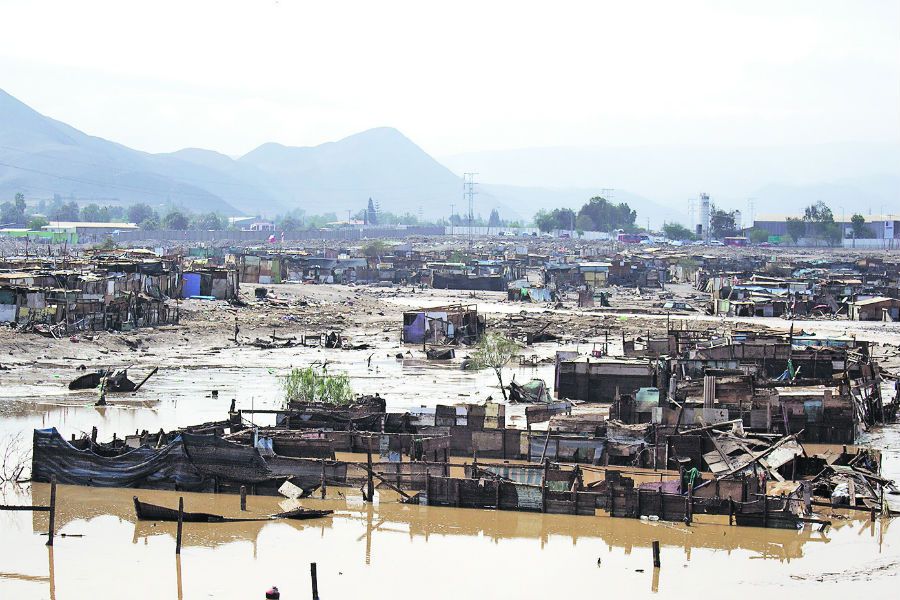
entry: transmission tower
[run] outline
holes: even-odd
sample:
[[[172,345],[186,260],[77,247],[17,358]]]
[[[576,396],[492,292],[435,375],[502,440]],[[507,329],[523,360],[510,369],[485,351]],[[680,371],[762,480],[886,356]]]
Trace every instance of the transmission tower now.
[[[468,240],[470,247],[472,244],[473,229],[474,219],[474,198],[477,192],[475,190],[475,176],[479,173],[469,172],[464,173],[464,198],[467,202],[468,210],[467,220],[468,222]]]

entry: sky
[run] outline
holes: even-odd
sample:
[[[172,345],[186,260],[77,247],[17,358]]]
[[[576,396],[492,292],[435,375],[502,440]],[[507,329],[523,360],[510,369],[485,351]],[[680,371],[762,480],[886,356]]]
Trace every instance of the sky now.
[[[92,134],[155,153],[199,146],[238,156],[269,140],[291,145],[314,145],[377,126],[395,126],[434,156],[528,147],[723,144],[762,145],[900,141],[900,2],[893,0],[707,2],[699,1],[480,1],[205,1],[0,0],[0,87],[41,112]]]

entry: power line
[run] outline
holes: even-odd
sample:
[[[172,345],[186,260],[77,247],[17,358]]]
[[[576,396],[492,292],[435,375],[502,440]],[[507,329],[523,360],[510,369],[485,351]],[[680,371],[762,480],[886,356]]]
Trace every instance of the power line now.
[[[474,197],[477,192],[475,190],[475,177],[478,173],[472,172],[464,173],[464,198],[468,204],[468,229],[469,245],[472,245],[473,226],[474,216]]]

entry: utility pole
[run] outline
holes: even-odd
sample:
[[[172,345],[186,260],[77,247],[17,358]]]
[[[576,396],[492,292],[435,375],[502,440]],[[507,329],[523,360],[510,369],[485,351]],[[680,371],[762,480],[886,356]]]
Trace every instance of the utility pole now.
[[[450,222],[451,229],[451,233],[455,233],[453,220],[453,217],[455,213],[455,204],[451,202],[450,207],[451,209],[449,222]]]
[[[477,192],[475,190],[475,177],[478,173],[472,172],[464,173],[464,198],[468,204],[468,228],[469,246],[472,246],[473,227],[474,215],[474,197]]]

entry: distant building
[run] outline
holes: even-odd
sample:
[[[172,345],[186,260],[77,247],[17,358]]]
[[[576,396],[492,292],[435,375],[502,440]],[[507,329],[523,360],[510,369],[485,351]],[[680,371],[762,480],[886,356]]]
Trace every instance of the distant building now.
[[[77,222],[51,221],[50,224],[43,226],[41,230],[59,233],[76,233],[80,235],[90,234],[97,235],[110,235],[122,231],[129,231],[138,229],[137,225],[133,223],[99,222]]]
[[[900,239],[900,215],[866,215],[866,226],[873,232],[875,239]],[[788,236],[787,220],[790,216],[796,218],[803,215],[762,215],[754,219],[753,227],[767,231],[770,236]],[[835,222],[841,225],[846,237],[852,237],[852,226],[849,215],[845,215],[845,220],[836,217]]]
[[[275,231],[275,226],[273,222],[257,217],[230,217],[228,220],[230,225],[243,231]]]

